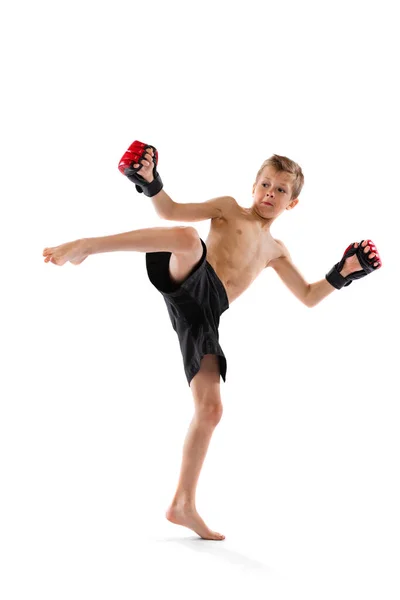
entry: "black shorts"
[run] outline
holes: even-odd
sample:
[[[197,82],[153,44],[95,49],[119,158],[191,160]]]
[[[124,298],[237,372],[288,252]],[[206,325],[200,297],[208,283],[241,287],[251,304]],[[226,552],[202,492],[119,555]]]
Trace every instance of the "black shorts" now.
[[[207,251],[206,244],[201,240],[203,251],[202,257],[185,280],[180,284],[173,283],[169,275],[169,265],[171,252],[158,252],[146,253],[146,266],[148,275],[151,282],[162,294],[167,307],[172,325],[177,334],[183,358],[184,368],[189,386],[192,379],[200,369],[201,360],[205,354],[218,354],[220,373],[225,383],[226,379],[227,364],[225,356],[219,343],[219,335],[218,328],[221,314],[230,307],[225,288],[213,268],[206,259]]]

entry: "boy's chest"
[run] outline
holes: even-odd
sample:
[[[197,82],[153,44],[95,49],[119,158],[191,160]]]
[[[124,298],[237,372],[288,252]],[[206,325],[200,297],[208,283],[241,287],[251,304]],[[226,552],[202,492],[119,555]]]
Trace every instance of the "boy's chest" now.
[[[279,256],[281,251],[279,246],[269,232],[260,232],[258,227],[244,219],[213,219],[206,243],[207,247],[207,259],[210,263],[224,284],[231,301],[246,290],[264,269],[268,265],[269,261]]]
[[[258,271],[264,269],[272,259],[278,258],[281,253],[281,249],[279,245],[272,236],[269,231],[262,231],[256,223],[247,221],[246,219],[235,218],[233,219],[213,219],[207,241],[207,247],[212,246],[212,253],[221,254],[231,268],[236,267],[239,271],[252,265]]]

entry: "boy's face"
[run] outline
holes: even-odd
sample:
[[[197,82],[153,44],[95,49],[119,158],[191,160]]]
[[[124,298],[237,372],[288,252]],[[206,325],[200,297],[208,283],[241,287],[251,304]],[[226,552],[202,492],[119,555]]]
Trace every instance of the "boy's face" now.
[[[285,210],[294,208],[298,202],[298,199],[291,200],[291,190],[292,175],[285,172],[276,172],[272,166],[265,167],[258,180],[253,186],[253,196],[254,202],[252,208],[259,217],[270,220],[274,220]]]

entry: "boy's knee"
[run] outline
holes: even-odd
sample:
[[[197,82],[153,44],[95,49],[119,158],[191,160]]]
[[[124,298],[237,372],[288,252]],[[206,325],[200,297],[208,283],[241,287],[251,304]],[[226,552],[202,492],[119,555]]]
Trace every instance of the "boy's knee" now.
[[[221,401],[203,401],[197,408],[196,412],[198,417],[201,422],[216,426],[222,418],[223,412],[223,407]]]
[[[198,245],[199,243],[199,236],[198,232],[194,227],[188,226],[184,226],[183,228],[185,233],[184,234],[186,238],[189,245],[189,246],[194,247]]]
[[[199,245],[201,245],[199,235],[196,229],[192,227],[184,226],[177,226],[171,229],[177,237],[174,239],[179,239],[179,243],[181,247],[181,251],[184,252],[190,251],[195,248]],[[179,253],[176,249],[174,253]]]

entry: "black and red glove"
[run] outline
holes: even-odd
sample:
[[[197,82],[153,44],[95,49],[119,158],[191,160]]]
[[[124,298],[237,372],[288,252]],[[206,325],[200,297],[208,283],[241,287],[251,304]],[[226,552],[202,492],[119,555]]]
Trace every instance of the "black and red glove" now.
[[[371,240],[368,240],[365,247],[362,247],[363,239],[357,248],[352,244],[347,248],[340,262],[335,265],[325,276],[326,280],[336,289],[340,289],[344,286],[351,285],[352,281],[364,277],[373,271],[381,267],[382,263],[375,245]],[[346,259],[354,255],[356,254],[362,270],[356,270],[344,277],[340,273],[344,266]],[[363,249],[369,245],[370,249],[366,254]],[[376,253],[372,259],[367,256],[371,253]],[[378,261],[378,265],[373,265]]]
[[[154,146],[148,145],[138,141],[134,141],[130,146],[121,159],[118,166],[119,171],[135,184],[137,191],[144,194],[149,197],[153,197],[163,189],[163,183],[156,169],[156,166],[158,162],[158,152]],[[153,161],[154,165],[153,172],[154,180],[150,183],[138,174],[138,171],[144,166],[139,162],[143,159],[146,152],[149,148],[153,149]],[[133,164],[138,164],[139,166],[135,168]]]

